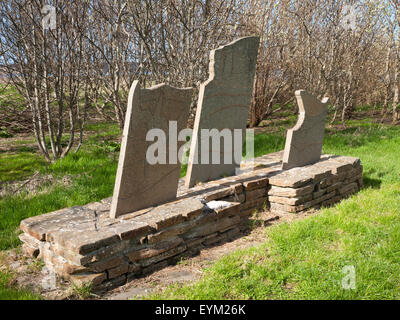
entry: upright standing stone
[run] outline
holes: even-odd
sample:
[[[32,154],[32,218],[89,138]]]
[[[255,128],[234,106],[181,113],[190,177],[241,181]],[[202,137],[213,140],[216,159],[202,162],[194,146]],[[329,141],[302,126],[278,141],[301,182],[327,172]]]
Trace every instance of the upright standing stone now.
[[[183,141],[173,147],[176,140],[175,133],[169,131],[170,121],[176,121],[177,132],[186,128],[193,88],[177,89],[164,84],[157,85],[147,89],[140,89],[138,81],[134,81],[130,90],[122,140],[116,179],[110,213],[111,218],[115,218],[121,215],[162,203],[176,198],[180,169],[180,162],[170,163],[170,152],[173,160]],[[165,159],[167,163],[160,163],[150,164],[146,156],[149,150],[149,146],[154,145],[155,141],[146,141],[147,135],[150,129],[162,129],[155,132],[165,133],[166,141],[162,142],[155,139],[161,147],[158,151],[158,159]],[[169,142],[170,134],[173,135]],[[171,150],[168,145],[172,146]]]
[[[245,136],[245,132],[254,80],[256,62],[259,43],[259,37],[244,37],[210,52],[209,79],[200,85],[200,89],[190,151],[186,181],[186,186],[191,187],[198,183],[218,178],[222,176],[235,174],[235,169],[240,166],[240,158],[236,162],[234,155],[235,151],[233,139],[234,129],[241,130],[243,144]],[[231,138],[232,148],[225,148],[226,141],[220,141],[221,147],[218,151],[208,137],[201,134],[204,129],[214,129],[214,133],[229,130]],[[207,138],[210,146],[209,150],[202,150],[202,144]],[[213,152],[220,160],[218,164],[212,163]],[[233,161],[225,161],[224,156]],[[208,158],[208,164],[203,160]]]
[[[299,90],[295,93],[299,108],[299,116],[297,124],[293,128],[288,130],[283,158],[282,169],[289,169],[314,163],[320,160],[324,135],[326,117],[329,98],[325,98],[321,101],[320,101],[305,91],[303,90]]]

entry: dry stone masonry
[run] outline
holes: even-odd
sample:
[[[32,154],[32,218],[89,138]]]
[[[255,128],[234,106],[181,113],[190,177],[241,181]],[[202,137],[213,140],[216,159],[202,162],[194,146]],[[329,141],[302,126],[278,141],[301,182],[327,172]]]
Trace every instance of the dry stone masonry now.
[[[169,137],[169,131],[170,121],[174,121],[176,128],[175,132],[179,132],[186,128],[193,88],[177,89],[164,84],[157,85],[147,89],[140,89],[138,81],[134,81],[130,90],[122,141],[112,204],[110,213],[113,218],[124,214],[175,199],[180,171],[180,161],[169,162],[170,154],[175,155],[184,142],[178,142],[175,146],[169,140],[176,140],[176,137]],[[150,164],[145,157],[153,141],[147,141],[146,136],[150,129],[162,130],[166,135],[165,146],[173,146],[172,150],[166,147],[164,153],[166,164]]]
[[[328,98],[324,98],[322,102],[303,90],[298,90],[295,94],[298,103],[299,111],[299,117],[297,123],[293,128],[288,130],[283,158],[283,169],[289,169],[314,163],[319,161],[321,155],[325,126],[325,122],[329,100]]]
[[[247,226],[246,221],[255,211],[268,210],[277,214],[288,214],[331,205],[358,191],[362,186],[362,167],[358,158],[339,156],[323,155],[318,163],[288,170],[281,170],[282,151],[256,158],[256,167],[254,171],[205,183],[190,189],[185,188],[183,179],[179,181],[178,196],[175,201],[129,213],[118,218],[110,218],[111,198],[83,206],[78,206],[26,219],[21,222],[23,248],[26,253],[43,259],[47,267],[53,270],[62,277],[80,285],[90,281],[96,290],[107,290],[123,284],[138,276],[152,272],[173,262],[188,253],[197,251],[202,248],[238,237]]]
[[[21,222],[20,227],[23,232],[20,236],[25,253],[43,260],[48,268],[63,278],[80,285],[90,282],[95,290],[106,290],[122,285],[134,278],[173,263],[183,256],[197,252],[202,248],[238,237],[248,226],[248,217],[258,211],[267,211],[280,216],[331,205],[358,191],[362,186],[362,166],[358,158],[329,155],[321,155],[327,104],[327,99],[320,102],[304,91],[296,91],[300,111],[299,122],[288,134],[285,151],[269,154],[255,159],[254,169],[235,175],[237,164],[196,164],[193,160],[196,152],[211,157],[213,152],[202,150],[199,132],[203,129],[234,129],[245,130],[255,69],[259,39],[255,37],[246,37],[213,51],[210,58],[210,79],[201,86],[186,182],[179,179],[180,165],[178,161],[168,161],[172,151],[175,156],[183,141],[157,154],[167,157],[166,163],[149,163],[147,155],[152,141],[147,141],[149,130],[155,128],[166,133],[165,145],[176,139],[169,130],[171,121],[175,123],[177,133],[186,127],[192,88],[178,89],[163,84],[147,89],[140,89],[137,80],[133,84],[129,95],[127,112],[113,197],[97,202],[60,210],[26,219]]]
[[[234,175],[236,168],[240,167],[240,160],[236,164],[234,154],[234,148],[233,133],[235,129],[242,131],[242,146],[243,144],[254,79],[259,42],[259,37],[244,37],[210,52],[209,79],[200,86],[198,102],[190,151],[186,180],[186,186],[193,187],[196,183],[213,180],[228,175]],[[209,137],[201,133],[204,129],[216,130],[220,132],[225,129],[231,133],[231,150],[225,150],[225,139],[220,149],[201,150],[203,145]],[[230,153],[232,161],[228,163],[223,158]],[[212,163],[213,156],[220,159],[220,164]],[[203,161],[206,157],[208,160],[208,164]]]

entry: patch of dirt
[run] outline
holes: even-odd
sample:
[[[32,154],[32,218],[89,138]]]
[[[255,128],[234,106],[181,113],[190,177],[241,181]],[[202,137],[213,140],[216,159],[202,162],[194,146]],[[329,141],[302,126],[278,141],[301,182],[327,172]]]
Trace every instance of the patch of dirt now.
[[[22,147],[28,147],[33,149],[38,150],[38,148],[36,142],[31,142],[34,137],[32,134],[28,133],[18,133],[20,134],[16,134],[12,137],[8,138],[0,138],[0,153],[5,153],[5,152],[9,153],[16,152]],[[20,141],[24,141],[24,143],[19,143],[17,142],[22,142]]]
[[[19,248],[0,252],[0,272],[7,272],[12,274],[10,286],[12,288],[24,288],[41,295],[44,299],[55,300],[64,299],[74,294],[72,289],[67,282],[48,272],[42,261],[32,258],[27,257],[21,253]]]
[[[0,183],[0,198],[10,195],[16,195],[22,193],[29,193],[35,195],[45,192],[51,187],[57,184],[61,184],[65,186],[71,186],[74,177],[70,175],[66,175],[61,178],[56,178],[51,174],[44,175],[40,175],[38,171],[28,179],[19,181]]]

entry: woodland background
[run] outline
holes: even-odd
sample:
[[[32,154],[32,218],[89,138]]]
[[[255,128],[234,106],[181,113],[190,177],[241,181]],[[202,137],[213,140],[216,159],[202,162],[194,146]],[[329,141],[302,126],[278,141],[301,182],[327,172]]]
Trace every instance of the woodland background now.
[[[33,132],[40,151],[49,162],[64,157],[72,150],[78,152],[84,140],[83,129],[88,120],[115,122],[122,128],[129,87],[135,78],[145,87],[162,82],[179,87],[193,86],[198,89],[201,82],[208,78],[208,59],[210,51],[241,36],[259,35],[261,42],[257,65],[256,77],[249,118],[249,127],[260,126],[264,120],[280,112],[297,115],[297,106],[294,100],[294,90],[305,89],[320,97],[329,96],[331,102],[329,118],[330,123],[351,119],[355,108],[361,106],[372,108],[383,121],[400,122],[399,95],[400,5],[398,0],[377,1],[312,0],[300,1],[278,0],[164,0],[59,0],[55,1],[31,0],[2,0],[0,4],[0,130],[3,136],[24,131]],[[43,29],[42,21],[47,13],[41,11],[46,4],[56,7],[56,29]],[[346,5],[354,5],[356,16],[355,29],[342,27],[347,15]],[[193,96],[192,113],[193,118],[197,97]]]

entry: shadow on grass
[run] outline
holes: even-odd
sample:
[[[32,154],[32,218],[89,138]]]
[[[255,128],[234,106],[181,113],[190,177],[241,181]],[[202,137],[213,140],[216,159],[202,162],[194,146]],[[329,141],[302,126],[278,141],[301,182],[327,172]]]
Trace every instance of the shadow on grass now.
[[[363,178],[364,186],[365,188],[369,188],[369,187],[373,189],[380,189],[380,188],[382,181],[378,179],[369,178],[368,176],[364,176]]]

